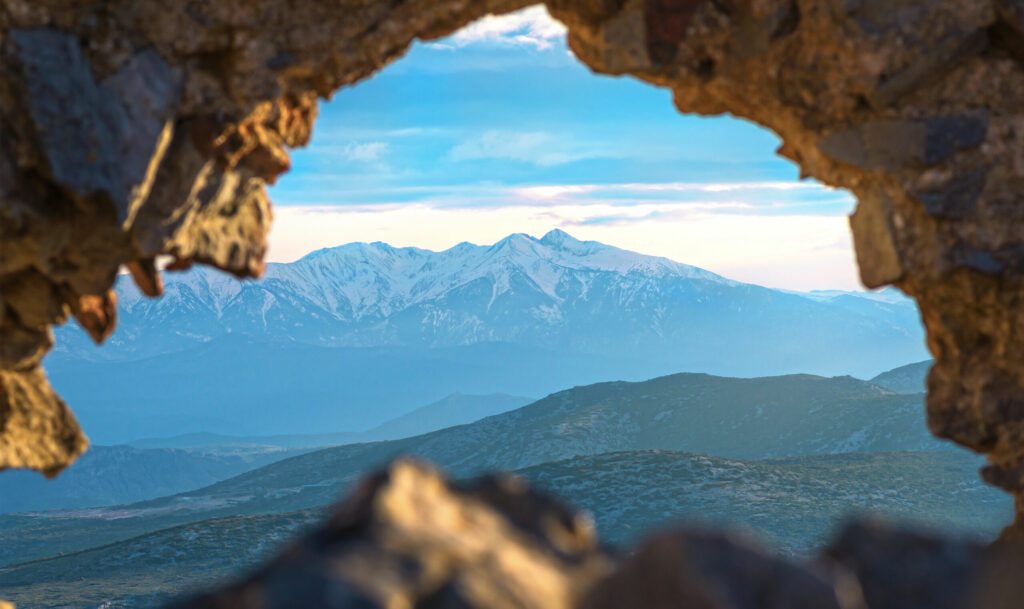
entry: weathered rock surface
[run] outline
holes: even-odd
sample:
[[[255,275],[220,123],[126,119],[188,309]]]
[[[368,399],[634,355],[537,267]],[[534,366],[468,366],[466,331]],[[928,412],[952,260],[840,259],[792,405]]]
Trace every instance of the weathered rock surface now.
[[[211,264],[242,277],[260,275],[271,213],[264,186],[289,167],[287,149],[308,141],[318,98],[366,77],[403,53],[413,39],[440,37],[489,12],[508,12],[530,3],[526,0],[313,1],[286,4],[273,0],[115,0],[103,2],[0,0],[0,468],[29,467],[55,474],[85,448],[85,438],[40,371],[40,360],[52,343],[50,326],[73,315],[98,342],[113,331],[117,307],[110,289],[120,265],[128,265],[144,293],[159,295],[153,259],[166,254],[176,269],[195,263]],[[1015,0],[547,0],[548,8],[568,26],[570,46],[596,72],[631,75],[672,90],[679,110],[703,114],[733,113],[775,130],[785,142],[779,152],[800,165],[803,174],[855,192],[860,202],[851,222],[862,277],[867,286],[896,285],[918,300],[935,364],[929,376],[928,418],[933,432],[990,456],[985,478],[1018,498],[1017,537],[1024,526],[1024,208],[1020,201],[1024,177],[1024,7]],[[293,574],[326,599],[380,599],[379,594],[410,594],[417,602],[434,581],[465,583],[440,589],[431,606],[480,606],[476,580],[384,565],[380,573],[399,573],[422,587],[335,588],[314,560],[316,544],[292,556]],[[501,580],[508,590],[500,606],[541,606],[514,580]],[[568,600],[571,576],[552,567],[542,576]],[[977,606],[996,607],[1010,594]]]
[[[223,590],[176,605],[179,609],[319,607],[326,608],[458,607],[500,609],[524,608],[569,609],[576,606],[590,586],[610,570],[612,562],[598,547],[591,523],[584,517],[529,489],[522,481],[509,477],[484,478],[467,485],[454,485],[431,468],[411,461],[399,461],[387,470],[364,480],[319,530],[308,535],[248,579]]]

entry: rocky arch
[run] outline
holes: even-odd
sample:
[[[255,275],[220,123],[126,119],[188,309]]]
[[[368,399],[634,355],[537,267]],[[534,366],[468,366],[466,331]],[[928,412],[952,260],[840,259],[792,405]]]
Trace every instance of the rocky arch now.
[[[86,441],[72,415],[46,381],[40,360],[52,344],[50,326],[73,316],[100,343],[114,328],[117,307],[111,289],[119,266],[126,265],[145,294],[160,295],[156,256],[172,256],[172,269],[207,263],[245,278],[260,275],[272,210],[264,186],[289,168],[288,149],[308,142],[319,99],[368,76],[402,54],[414,40],[441,37],[488,13],[504,13],[532,4],[534,0],[112,0],[3,0],[0,4],[0,435],[0,468],[28,467],[53,476],[85,449]],[[1024,525],[1024,124],[1024,4],[1018,0],[547,0],[548,9],[568,26],[570,46],[578,58],[598,73],[633,76],[671,91],[681,112],[740,115],[778,132],[784,142],[778,152],[799,165],[803,174],[852,191],[860,201],[851,221],[862,278],[866,286],[896,285],[918,301],[936,363],[929,376],[928,416],[932,431],[990,457],[984,477],[1017,497],[1017,527]]]

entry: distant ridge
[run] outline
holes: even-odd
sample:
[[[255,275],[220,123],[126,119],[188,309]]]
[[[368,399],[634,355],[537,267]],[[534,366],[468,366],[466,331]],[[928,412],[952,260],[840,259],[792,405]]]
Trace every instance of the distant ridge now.
[[[319,448],[355,443],[399,439],[423,434],[449,427],[472,423],[483,418],[515,409],[535,401],[531,398],[501,394],[475,395],[455,393],[363,432],[346,432],[310,434],[253,436],[237,436],[208,433],[196,433],[165,437],[146,438],[129,442],[131,446],[142,448],[163,448],[224,451],[232,447],[247,448],[262,447],[280,449]]]
[[[922,393],[926,391],[926,381],[928,373],[934,361],[929,360],[919,362],[898,367],[882,373],[870,380],[873,383],[899,393]]]
[[[607,382],[561,391],[521,408],[464,425],[401,440],[344,445],[292,457],[197,490],[132,505],[90,511],[80,517],[68,513],[64,521],[19,522],[13,529],[4,529],[8,545],[0,548],[0,564],[37,557],[39,549],[18,539],[34,539],[43,534],[67,552],[114,541],[160,528],[204,519],[245,514],[280,513],[329,505],[361,475],[402,454],[427,458],[458,478],[496,469],[516,470],[581,456],[615,452],[661,450],[697,453],[725,459],[775,459],[848,453],[927,451],[952,451],[952,445],[933,438],[926,429],[921,395],[902,395],[851,377],[827,378],[811,375],[742,379],[699,374],[677,374],[636,383]],[[121,524],[109,524],[114,516]]]

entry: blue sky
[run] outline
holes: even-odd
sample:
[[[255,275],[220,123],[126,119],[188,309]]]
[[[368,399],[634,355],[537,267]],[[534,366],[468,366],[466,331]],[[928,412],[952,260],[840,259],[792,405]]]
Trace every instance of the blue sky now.
[[[773,154],[779,143],[773,133],[736,118],[683,116],[674,109],[669,92],[629,79],[593,75],[566,48],[564,29],[539,7],[504,17],[490,17],[438,42],[416,44],[406,56],[369,80],[342,91],[322,106],[311,146],[294,152],[293,169],[270,191],[277,208],[270,258],[290,261],[313,249],[358,240],[442,249],[463,241],[490,243],[513,231],[537,235],[557,227],[579,236],[702,266],[740,280],[793,289],[858,288],[846,220],[853,198],[812,182],[798,182],[795,165]]]

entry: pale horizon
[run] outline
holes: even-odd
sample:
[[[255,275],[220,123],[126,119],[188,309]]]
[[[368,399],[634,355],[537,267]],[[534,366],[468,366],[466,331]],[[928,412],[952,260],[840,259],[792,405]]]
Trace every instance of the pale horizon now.
[[[268,262],[291,263],[316,250],[339,247],[352,243],[382,242],[395,247],[413,247],[437,252],[446,250],[464,242],[480,245],[491,245],[512,234],[525,234],[538,239],[551,230],[559,229],[582,241],[594,241],[640,254],[663,257],[684,264],[701,268],[737,281],[773,288],[799,291],[826,290],[832,289],[863,291],[854,264],[850,264],[850,275],[845,282],[828,281],[834,277],[831,267],[824,275],[812,264],[822,259],[810,260],[802,267],[798,250],[787,251],[783,248],[773,248],[774,258],[748,260],[737,250],[731,259],[713,241],[717,238],[708,228],[715,228],[713,219],[691,224],[687,233],[702,241],[679,243],[676,232],[682,227],[669,223],[662,234],[649,227],[612,230],[602,227],[544,225],[542,220],[530,222],[528,230],[506,230],[498,217],[493,225],[477,226],[473,235],[462,239],[458,233],[432,231],[414,218],[433,213],[416,207],[403,206],[398,209],[359,216],[357,211],[344,213],[331,208],[290,207],[277,210],[267,258]],[[792,234],[797,234],[807,229],[810,224],[819,223],[817,234],[838,239],[849,239],[845,220],[836,228],[817,218],[807,217],[804,224],[789,227]],[[775,236],[786,230],[784,223],[767,228],[758,220],[742,226],[731,223],[724,230],[743,230],[736,240],[754,238],[757,233],[765,232]],[[849,248],[831,247],[825,241],[822,251],[838,258],[850,252]],[[392,214],[409,215],[408,221],[385,226]],[[473,223],[474,218],[458,218],[466,225]],[[505,213],[518,215],[524,210],[514,209]],[[336,238],[347,233],[351,238]],[[784,262],[779,261],[781,256],[789,256]]]

